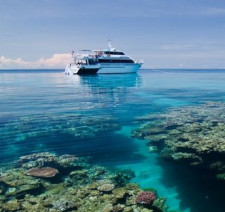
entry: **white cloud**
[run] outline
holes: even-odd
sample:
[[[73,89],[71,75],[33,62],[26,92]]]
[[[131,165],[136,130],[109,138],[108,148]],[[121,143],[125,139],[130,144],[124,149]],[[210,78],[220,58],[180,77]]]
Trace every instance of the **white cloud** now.
[[[0,56],[0,69],[31,69],[48,68],[52,69],[57,68],[64,68],[68,63],[72,62],[72,60],[70,54],[62,53],[60,54],[54,54],[52,57],[48,58],[41,58],[36,61],[26,61],[20,58],[15,59],[7,58],[3,56]]]

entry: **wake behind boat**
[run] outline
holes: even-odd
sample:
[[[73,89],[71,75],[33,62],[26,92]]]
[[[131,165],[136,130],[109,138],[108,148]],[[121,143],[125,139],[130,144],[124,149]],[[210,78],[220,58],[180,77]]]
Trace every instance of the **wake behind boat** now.
[[[136,62],[128,56],[127,56],[122,52],[117,50],[111,46],[110,42],[109,41],[108,49],[104,50],[81,50],[81,53],[74,55],[74,51],[72,54],[73,59],[73,63],[67,65],[65,69],[65,74],[69,75],[80,74],[80,75],[85,74],[97,74],[95,73],[101,74],[124,73],[136,73],[140,68],[143,63],[139,62]]]

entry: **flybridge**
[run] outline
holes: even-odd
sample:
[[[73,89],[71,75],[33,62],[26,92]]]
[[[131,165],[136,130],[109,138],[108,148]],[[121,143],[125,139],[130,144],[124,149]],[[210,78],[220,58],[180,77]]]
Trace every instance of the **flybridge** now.
[[[114,47],[113,49],[110,43],[109,44],[108,49],[104,50],[87,50],[89,49],[80,50],[80,53],[76,55],[72,54],[74,61],[74,62],[66,66],[65,73],[68,75],[78,74],[82,74],[111,73],[136,73],[139,69],[141,67],[142,63],[138,63],[136,62],[128,56],[124,54],[124,52],[116,50]]]
[[[114,55],[118,55],[122,56],[125,55],[123,52],[114,50],[115,51],[103,50],[80,50],[80,53],[83,54],[95,55],[99,56],[104,55],[110,56]]]
[[[123,52],[119,51],[118,51],[114,48],[111,46],[111,43],[109,39],[108,41],[108,49],[102,50],[94,50],[86,49],[80,50],[80,52],[85,53],[94,54],[98,56],[102,55],[104,54],[108,56],[113,55],[126,55]]]

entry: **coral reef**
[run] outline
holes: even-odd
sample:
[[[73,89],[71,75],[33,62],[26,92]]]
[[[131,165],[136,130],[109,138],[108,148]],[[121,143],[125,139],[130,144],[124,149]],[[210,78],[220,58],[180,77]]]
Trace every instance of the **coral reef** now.
[[[57,169],[49,167],[44,167],[40,168],[33,168],[29,169],[27,173],[26,174],[30,176],[39,177],[45,177],[43,178],[47,177],[45,178],[53,177],[57,174],[59,173]]]
[[[164,158],[185,163],[194,166],[201,166],[214,171],[219,179],[223,179],[223,173],[225,173],[225,164],[224,166],[225,158],[225,116],[224,111],[225,107],[225,103],[221,102],[207,102],[200,105],[173,108],[165,113],[148,115],[142,118],[138,116],[137,121],[144,124],[133,132],[133,137],[141,138],[149,141],[149,147],[156,146],[158,150]]]
[[[8,167],[1,173],[0,184],[0,211],[8,212],[12,211],[25,212],[35,211],[50,212],[74,211],[81,212],[141,212],[166,211],[162,209],[167,207],[162,199],[154,197],[153,192],[148,198],[141,201],[150,201],[154,203],[149,205],[139,204],[136,201],[144,191],[136,184],[128,183],[133,174],[127,170],[112,170],[96,165],[91,165],[85,159],[77,158],[72,155],[66,155],[59,156],[46,152],[21,157],[17,163],[17,167],[13,168]],[[49,164],[53,165],[61,171],[54,177],[49,180],[49,172],[51,176],[57,173],[57,169],[48,167]],[[47,169],[47,177],[45,172]],[[122,181],[123,186],[120,185]]]
[[[113,191],[113,195],[118,199],[123,199],[125,197],[126,193],[126,189],[123,187],[118,187],[120,188],[115,188]]]
[[[90,138],[95,136],[100,133],[113,131],[119,129],[119,124],[118,126],[117,121],[114,117],[105,115],[99,116],[92,116],[90,117],[79,114],[74,114],[67,113],[63,114],[57,114],[52,115],[50,114],[39,114],[31,116],[25,116],[18,118],[10,119],[1,126],[0,133],[3,139],[7,139],[10,135],[10,137],[17,141],[23,141],[27,139],[32,138],[38,137],[40,138],[48,136],[56,136],[60,134],[65,134],[73,136],[75,138],[81,139],[86,138]]]
[[[78,159],[78,158],[73,155],[67,155],[69,154],[58,156],[55,155],[55,154],[48,152],[43,152],[41,153],[36,153],[24,156],[21,156],[17,163],[17,164],[19,167],[28,168],[48,166],[58,167],[65,168],[73,166]]]
[[[115,170],[114,173],[113,179],[118,185],[123,186],[129,181],[133,178],[135,177],[135,173],[133,171],[126,169],[122,171],[119,171]]]
[[[97,187],[99,188],[96,188],[100,191],[104,192],[108,192],[112,191],[115,187],[115,185],[110,183],[106,183],[108,184],[104,184]]]
[[[136,203],[139,204],[149,205],[153,203],[153,202],[156,198],[156,195],[152,192],[148,191],[144,191],[140,193],[139,193],[137,197],[136,198]]]

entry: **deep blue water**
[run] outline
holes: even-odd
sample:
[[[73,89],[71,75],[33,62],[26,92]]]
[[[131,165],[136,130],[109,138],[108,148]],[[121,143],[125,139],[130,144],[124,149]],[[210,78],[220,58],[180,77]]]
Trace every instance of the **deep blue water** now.
[[[0,70],[0,163],[15,161],[19,156],[36,152],[48,151],[58,153],[72,153],[78,156],[92,156],[92,162],[114,167],[133,169],[137,175],[133,181],[138,183],[143,187],[155,187],[158,191],[159,195],[168,197],[167,202],[171,209],[185,211],[199,212],[214,211],[221,212],[225,210],[225,206],[223,193],[224,189],[219,183],[212,181],[208,173],[198,170],[191,169],[183,166],[162,160],[157,153],[149,153],[144,141],[132,138],[131,131],[139,126],[135,121],[135,117],[157,112],[163,112],[172,107],[179,107],[185,105],[193,105],[202,103],[206,101],[225,101],[225,70],[162,70],[141,70],[138,74],[114,75],[79,76],[68,77],[63,74],[63,70]],[[73,132],[78,128],[80,132]]]

